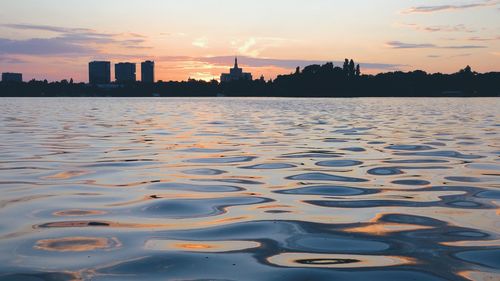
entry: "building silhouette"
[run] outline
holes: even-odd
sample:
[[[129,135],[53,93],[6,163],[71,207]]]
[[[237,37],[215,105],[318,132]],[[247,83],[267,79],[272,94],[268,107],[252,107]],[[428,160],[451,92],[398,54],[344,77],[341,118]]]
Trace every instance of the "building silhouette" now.
[[[119,64],[115,64],[115,76],[116,82],[135,82],[136,80],[136,64],[134,63],[117,63]]]
[[[243,69],[238,67],[238,61],[236,57],[234,67],[230,69],[230,73],[225,73],[221,74],[221,79],[220,77],[221,82],[225,82],[241,80],[246,80],[251,81],[252,79],[252,74],[243,72]]]
[[[2,82],[22,82],[22,74],[20,73],[2,73]]]
[[[89,63],[89,83],[94,85],[101,84],[109,84],[111,81],[111,65],[109,61],[93,61]]]
[[[141,81],[145,83],[154,83],[155,81],[154,69],[155,65],[154,61],[146,61],[141,63]]]

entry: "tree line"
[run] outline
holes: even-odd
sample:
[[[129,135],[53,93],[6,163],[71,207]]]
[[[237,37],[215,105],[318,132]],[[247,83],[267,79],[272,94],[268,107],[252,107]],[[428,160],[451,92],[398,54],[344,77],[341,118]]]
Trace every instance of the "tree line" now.
[[[215,80],[209,81],[194,80],[182,81],[159,82],[152,84],[137,82],[125,84],[114,84],[103,87],[65,80],[57,82],[39,81],[34,80],[23,83],[0,82],[0,96],[66,96],[70,97],[89,96],[138,97],[159,96],[163,97],[174,96],[185,97],[202,96],[239,96],[282,97],[431,97],[454,96],[477,97],[500,96],[500,72],[478,73],[472,70],[470,65],[453,74],[429,73],[419,70],[405,72],[399,71],[382,73],[374,75],[362,74],[360,65],[353,60],[346,59],[342,67],[336,66],[330,62],[321,65],[317,64],[308,66],[300,70],[298,66],[295,72],[285,75],[279,75],[276,79],[267,81],[263,78],[251,81],[234,81],[221,83]]]

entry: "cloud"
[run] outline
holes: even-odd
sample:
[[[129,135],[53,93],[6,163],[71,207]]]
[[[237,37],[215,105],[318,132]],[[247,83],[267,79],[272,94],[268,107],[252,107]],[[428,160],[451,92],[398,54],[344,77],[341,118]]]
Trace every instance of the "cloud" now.
[[[28,61],[18,58],[8,57],[0,56],[0,62],[7,64],[23,64],[28,62]]]
[[[203,37],[195,39],[192,43],[193,46],[201,48],[207,48],[208,44],[208,39],[206,37]]]
[[[257,68],[262,67],[275,67],[288,69],[292,69],[298,66],[303,67],[315,64],[323,64],[329,61],[334,63],[336,65],[341,66],[345,61],[317,60],[306,60],[284,59],[260,58],[245,56],[240,56],[238,57],[240,65],[247,67],[253,67]],[[231,66],[234,62],[234,56],[223,56],[201,57],[179,56],[165,56],[158,58],[161,61],[173,62],[188,61],[205,63],[221,67],[226,67]],[[398,69],[404,65],[396,64],[373,63],[360,63],[361,66],[366,69],[376,69],[393,70]]]
[[[429,55],[426,57],[431,58],[451,58],[464,57],[468,57],[472,55],[471,53],[464,53],[462,54],[458,54],[450,56],[445,57],[441,55]]]
[[[138,33],[129,32],[131,33],[129,33],[124,34],[132,37],[141,38],[147,38],[146,36]]]
[[[475,45],[457,45],[453,46],[442,46],[438,48],[447,49],[482,49],[487,48],[487,46]]]
[[[292,39],[275,37],[251,37],[244,40],[238,39],[239,40],[234,40],[230,43],[235,49],[236,52],[240,55],[251,57],[258,57],[265,51],[270,48],[280,47],[287,44],[291,44],[298,41],[296,39]]]
[[[60,38],[44,39],[39,39],[15,40],[0,38],[0,54],[12,54],[35,55],[48,55],[75,54],[86,55],[97,52],[97,50],[91,47],[83,46]]]
[[[189,61],[194,59],[193,57],[189,56],[161,56],[156,58],[157,61],[159,61],[174,62],[179,61]]]
[[[257,40],[254,38],[250,38],[244,42],[239,48],[238,46],[238,52],[241,54],[246,55],[257,56],[260,54],[261,50],[257,49],[254,49],[257,43]]]
[[[482,37],[471,37],[466,40],[472,41],[483,42],[492,41],[496,41],[500,40],[500,36],[496,36],[498,37],[488,37],[490,38]]]
[[[398,41],[391,41],[386,43],[386,46],[396,49],[406,49],[425,48],[436,48],[437,46],[433,44],[424,43],[422,44],[410,43],[406,43]]]
[[[441,46],[437,45],[428,43],[408,43],[397,41],[391,41],[386,43],[386,46],[390,48],[397,49],[476,49],[487,48],[486,46],[474,45],[461,45]]]
[[[471,53],[465,53],[463,54],[459,54],[451,56],[450,57],[450,58],[461,57],[468,57],[472,55]]]
[[[23,24],[1,24],[0,26],[13,29],[22,30],[33,30],[48,31],[58,33],[80,32],[90,32],[93,30],[82,28],[68,28],[53,26],[45,25]]]
[[[500,1],[496,0],[484,0],[486,1],[474,2],[476,3],[462,4],[439,5],[424,6],[420,6],[412,7],[406,10],[401,12],[405,14],[420,13],[431,13],[445,11],[453,11],[469,9],[474,8],[487,7],[499,5]]]
[[[467,28],[464,24],[452,25],[445,25],[425,26],[411,23],[409,24],[405,24],[403,23],[398,25],[411,28],[415,30],[427,32],[460,32],[473,33],[477,31],[472,29]]]
[[[54,37],[46,38],[14,39],[0,38],[0,54],[46,55],[64,55],[85,56],[101,53],[111,45],[122,48],[129,49],[145,49],[150,47],[142,45],[148,41],[141,35],[132,33],[123,34],[101,33],[91,29],[83,28],[69,28],[44,25],[22,24],[2,24],[0,26],[17,30],[41,30],[55,33]]]

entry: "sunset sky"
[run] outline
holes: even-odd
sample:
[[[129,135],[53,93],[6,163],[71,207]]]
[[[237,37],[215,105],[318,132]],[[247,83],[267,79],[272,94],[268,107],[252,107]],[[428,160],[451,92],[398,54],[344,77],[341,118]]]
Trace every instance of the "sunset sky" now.
[[[384,71],[422,69],[431,72],[454,72],[469,64],[478,72],[500,71],[500,0],[258,0],[247,1],[235,0],[42,0],[2,1],[0,12],[0,72],[23,72],[25,80],[36,79],[60,80],[72,78],[76,81],[88,82],[87,64],[91,60],[109,60],[113,63],[127,61],[139,63],[149,58],[156,61],[156,78],[163,80],[209,79],[217,78],[231,66],[235,54],[240,57],[240,64],[255,77],[263,75],[268,79],[280,73],[289,73],[297,66],[333,61],[337,66],[346,56],[360,62],[364,73],[375,73]]]

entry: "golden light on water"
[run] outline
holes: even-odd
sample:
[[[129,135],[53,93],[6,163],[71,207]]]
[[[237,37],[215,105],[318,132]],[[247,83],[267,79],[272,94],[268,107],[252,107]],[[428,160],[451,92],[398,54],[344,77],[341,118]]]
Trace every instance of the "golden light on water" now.
[[[201,252],[205,252],[209,253],[240,251],[259,247],[262,245],[260,243],[252,241],[185,241],[171,240],[151,239],[146,242],[145,248],[151,250],[164,251],[168,250],[175,251]]]
[[[495,145],[498,134],[497,101],[493,99],[369,99],[241,99],[237,98],[191,99],[56,99],[6,99],[5,111],[0,111],[0,118],[6,125],[0,131],[7,141],[1,147],[1,166],[0,194],[0,280],[4,270],[21,274],[9,279],[18,280],[28,269],[32,278],[67,280],[66,272],[94,273],[95,279],[154,279],[173,276],[180,280],[238,280],[240,270],[248,270],[247,280],[260,280],[263,274],[294,276],[299,271],[333,280],[346,276],[362,280],[377,272],[380,280],[391,280],[395,272],[405,280],[426,280],[437,276],[445,279],[496,280],[490,269],[498,265],[492,257],[497,255],[498,190],[491,180],[498,167]],[[370,173],[374,168],[401,170],[405,173]],[[197,273],[192,267],[207,269]],[[428,266],[436,262],[444,266]],[[33,125],[40,129],[33,134]],[[65,116],[62,121],[53,116]]]

